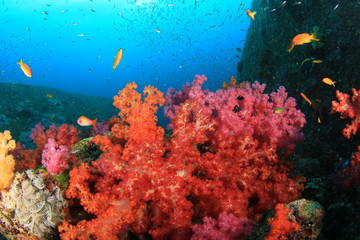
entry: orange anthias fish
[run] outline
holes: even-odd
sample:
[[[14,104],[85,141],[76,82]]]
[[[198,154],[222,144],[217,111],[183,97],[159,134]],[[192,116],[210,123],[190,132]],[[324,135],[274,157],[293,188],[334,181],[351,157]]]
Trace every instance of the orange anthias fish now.
[[[310,100],[305,94],[301,93],[300,92],[301,97],[307,102],[311,105],[312,103]]]
[[[115,58],[114,63],[112,67],[112,68],[114,72],[116,68],[119,64],[122,58],[123,50],[124,49],[119,49],[119,50]]]
[[[256,11],[252,12],[250,10],[246,10],[247,15],[253,20],[255,20],[255,15],[257,12]]]
[[[335,85],[336,81],[333,81],[329,78],[323,78],[322,81],[323,82],[326,84],[331,85],[335,87]]]
[[[286,51],[290,52],[292,51],[295,45],[302,45],[306,43],[311,43],[312,40],[316,41],[320,41],[320,39],[316,39],[315,32],[312,34],[304,33],[296,35],[292,40],[291,44],[288,50]]]
[[[21,69],[26,76],[30,78],[32,77],[32,72],[30,68],[27,64],[23,63],[22,59],[19,60],[21,61],[16,63],[19,64]]]
[[[96,128],[97,119],[92,120],[84,116],[82,116],[77,119],[77,123],[81,126],[94,126],[92,127]]]

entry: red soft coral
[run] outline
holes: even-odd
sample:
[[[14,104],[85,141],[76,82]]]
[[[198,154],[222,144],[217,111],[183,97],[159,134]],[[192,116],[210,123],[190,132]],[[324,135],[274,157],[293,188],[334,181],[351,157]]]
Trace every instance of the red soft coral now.
[[[270,218],[268,221],[270,225],[270,231],[265,238],[265,240],[284,240],[288,239],[288,235],[289,236],[300,229],[300,225],[295,222],[291,222],[288,217],[288,213],[290,212],[290,209],[283,204],[278,204],[275,208],[276,212],[274,218]]]
[[[356,185],[360,185],[360,146],[358,146],[358,152],[354,153],[350,161],[349,167],[343,170],[341,174],[341,175],[344,179],[343,186],[345,189],[349,188],[349,187],[352,183]]]

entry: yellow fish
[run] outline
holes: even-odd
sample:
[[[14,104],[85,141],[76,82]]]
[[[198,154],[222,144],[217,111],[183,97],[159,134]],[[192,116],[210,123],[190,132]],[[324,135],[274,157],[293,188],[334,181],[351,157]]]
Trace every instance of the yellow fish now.
[[[30,68],[27,64],[23,63],[22,59],[19,60],[21,61],[16,63],[19,64],[21,69],[26,76],[30,78],[32,77],[32,72]]]
[[[324,61],[320,60],[313,60],[313,63],[322,63]]]
[[[336,81],[333,81],[329,78],[323,78],[322,81],[323,82],[326,84],[331,85],[335,87],[335,85]]]
[[[274,113],[277,114],[281,113],[286,109],[284,108],[278,108],[274,110]]]
[[[119,50],[115,58],[114,63],[112,67],[112,68],[114,72],[116,68],[119,64],[122,58],[123,50],[124,49],[119,49]]]

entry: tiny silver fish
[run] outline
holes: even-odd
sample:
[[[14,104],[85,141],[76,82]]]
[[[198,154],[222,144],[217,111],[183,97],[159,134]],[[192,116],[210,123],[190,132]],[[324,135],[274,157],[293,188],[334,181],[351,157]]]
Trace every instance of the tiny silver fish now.
[[[285,5],[287,1],[286,1],[282,2],[282,3],[279,7],[279,8],[285,6]]]

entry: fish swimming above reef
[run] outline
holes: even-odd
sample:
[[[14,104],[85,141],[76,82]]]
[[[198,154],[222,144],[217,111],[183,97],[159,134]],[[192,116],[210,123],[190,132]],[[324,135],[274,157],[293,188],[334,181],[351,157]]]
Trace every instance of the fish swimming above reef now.
[[[16,63],[19,64],[21,69],[26,76],[30,78],[32,77],[32,73],[31,69],[27,64],[23,63],[22,59],[19,60],[21,61]]]
[[[315,32],[314,33],[310,35],[309,33],[305,33],[299,34],[294,37],[291,42],[291,44],[288,50],[286,51],[290,52],[292,51],[295,45],[302,45],[306,43],[311,43],[313,41],[320,41],[320,39],[316,39]]]
[[[77,123],[81,126],[94,126],[92,127],[96,128],[97,119],[92,120],[84,116],[82,116],[77,119]]]
[[[303,93],[301,91],[300,96],[308,103],[310,104],[308,105],[312,105],[312,103],[310,99]]]
[[[302,63],[301,62],[300,71],[304,73],[308,73],[312,72],[312,71],[314,67],[315,63],[322,63],[322,60],[319,60],[312,57],[304,59]]]
[[[253,20],[255,20],[255,14],[258,12],[255,11],[253,12],[249,10],[246,10],[247,15]]]
[[[113,71],[115,71],[117,66],[118,66],[122,58],[123,50],[124,49],[119,49],[119,50],[116,56],[112,67]]]
[[[336,81],[333,81],[329,78],[323,78],[322,81],[324,83],[335,87],[335,85]]]

